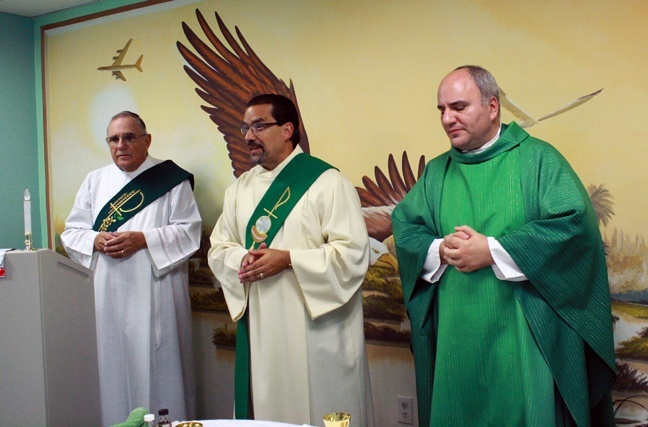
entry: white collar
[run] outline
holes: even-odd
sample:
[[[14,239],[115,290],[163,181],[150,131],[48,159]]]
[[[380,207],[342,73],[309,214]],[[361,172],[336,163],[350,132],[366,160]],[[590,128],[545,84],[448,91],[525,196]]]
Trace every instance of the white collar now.
[[[485,151],[489,148],[499,139],[501,132],[501,125],[500,125],[496,134],[493,139],[490,140],[490,141],[478,148],[471,150],[462,151],[462,153],[471,154],[477,154],[481,153]]]

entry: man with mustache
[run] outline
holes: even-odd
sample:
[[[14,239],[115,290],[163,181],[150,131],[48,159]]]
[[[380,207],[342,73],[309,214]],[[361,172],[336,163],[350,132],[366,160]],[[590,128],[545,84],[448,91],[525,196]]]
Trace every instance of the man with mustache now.
[[[412,346],[415,362],[420,426],[500,425],[511,426],[614,425],[610,392],[615,379],[615,367],[608,282],[605,256],[596,218],[586,190],[565,159],[552,146],[529,135],[515,123],[500,124],[499,88],[491,74],[480,66],[460,66],[443,79],[438,89],[438,106],[442,125],[451,142],[450,150],[429,162],[421,178],[391,214],[405,302],[412,327]]]
[[[241,129],[246,139],[254,167],[243,174],[227,189],[222,213],[213,231],[208,259],[211,268],[222,287],[231,317],[237,324],[237,345],[235,375],[235,417],[301,424],[321,425],[323,416],[332,412],[350,412],[354,426],[374,426],[369,375],[364,336],[361,286],[369,264],[368,237],[357,193],[353,185],[330,165],[303,152],[299,146],[300,137],[298,112],[291,100],[279,95],[259,95],[248,102]]]

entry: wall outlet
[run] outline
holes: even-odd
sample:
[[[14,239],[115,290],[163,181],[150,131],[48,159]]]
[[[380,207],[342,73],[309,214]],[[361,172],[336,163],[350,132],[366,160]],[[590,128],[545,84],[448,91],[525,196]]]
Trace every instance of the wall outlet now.
[[[398,409],[397,416],[399,423],[408,424],[413,424],[413,418],[414,420],[413,411],[413,399],[410,397],[397,396]]]

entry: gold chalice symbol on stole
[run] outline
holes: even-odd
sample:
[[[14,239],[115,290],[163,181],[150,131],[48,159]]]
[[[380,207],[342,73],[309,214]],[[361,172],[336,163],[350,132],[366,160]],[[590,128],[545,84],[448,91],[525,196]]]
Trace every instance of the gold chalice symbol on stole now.
[[[271,217],[277,219],[277,217],[273,212],[289,200],[291,195],[290,187],[286,187],[286,188],[271,210],[264,209],[267,215],[260,216],[251,228],[251,235],[254,242],[251,247],[254,248],[255,243],[261,243],[266,240],[267,234],[270,230],[272,226],[272,222]]]
[[[108,227],[118,220],[123,220],[122,213],[129,213],[139,208],[143,204],[145,197],[141,190],[132,190],[128,193],[124,194],[118,198],[115,202],[110,204],[111,208],[106,217],[103,221],[99,231],[107,231]],[[124,205],[139,194],[140,199],[134,207],[127,209]]]

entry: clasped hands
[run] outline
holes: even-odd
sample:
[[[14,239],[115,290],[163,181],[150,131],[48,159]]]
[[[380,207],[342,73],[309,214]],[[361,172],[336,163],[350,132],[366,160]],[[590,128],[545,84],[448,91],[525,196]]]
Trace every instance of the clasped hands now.
[[[252,282],[273,276],[286,269],[291,265],[290,252],[288,251],[273,249],[269,249],[265,243],[261,243],[258,249],[251,249],[243,258],[238,274],[239,279],[241,283]]]
[[[95,237],[94,244],[94,249],[104,254],[113,258],[124,258],[131,255],[140,249],[146,247],[146,241],[143,232],[129,231],[127,232],[101,232]]]
[[[464,225],[455,227],[455,233],[445,236],[439,248],[439,253],[442,264],[447,264],[453,266],[460,272],[472,272],[494,264],[486,236],[477,232],[469,226]]]

